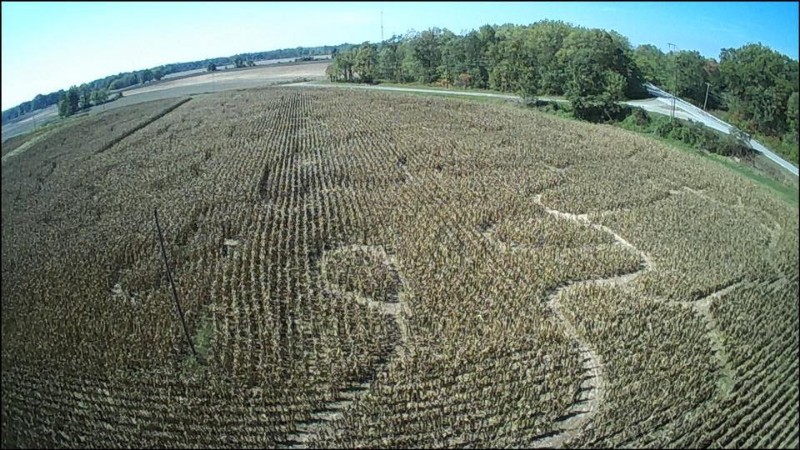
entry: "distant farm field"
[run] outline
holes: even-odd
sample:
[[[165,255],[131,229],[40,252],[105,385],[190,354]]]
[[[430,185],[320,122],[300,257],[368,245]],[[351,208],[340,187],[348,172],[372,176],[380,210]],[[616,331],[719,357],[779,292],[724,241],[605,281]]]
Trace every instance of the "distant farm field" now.
[[[139,95],[158,92],[163,92],[171,97],[208,92],[268,86],[273,84],[289,82],[299,79],[316,80],[325,79],[325,70],[330,61],[290,64],[277,64],[237,70],[227,70],[200,74],[174,80],[169,80],[150,85],[144,86],[124,92],[124,98],[134,98]]]
[[[155,100],[231,90],[254,88],[287,83],[299,80],[315,81],[325,79],[325,69],[331,62],[323,60],[311,62],[271,64],[238,70],[227,70],[210,73],[196,74],[173,80],[165,78],[163,81],[124,91],[121,99],[102,105],[92,107],[89,112],[94,114],[117,108]],[[30,132],[44,124],[58,120],[58,112],[56,104],[38,112],[35,117],[29,117],[3,125],[2,130],[2,138],[3,142],[13,137]]]
[[[32,114],[20,120],[15,121],[2,125],[2,132],[3,152],[6,153],[5,144],[8,139],[31,132],[46,124],[59,120],[57,105],[53,105],[38,111],[34,115]]]
[[[798,447],[799,254],[797,205],[704,158],[616,128],[561,119],[523,108],[371,91],[274,87],[151,101],[91,115],[50,132],[2,162],[2,447],[656,447]],[[157,208],[170,264],[197,358],[186,342],[164,269],[153,218]],[[242,71],[216,83],[257,83]],[[311,76],[285,72],[285,78]]]

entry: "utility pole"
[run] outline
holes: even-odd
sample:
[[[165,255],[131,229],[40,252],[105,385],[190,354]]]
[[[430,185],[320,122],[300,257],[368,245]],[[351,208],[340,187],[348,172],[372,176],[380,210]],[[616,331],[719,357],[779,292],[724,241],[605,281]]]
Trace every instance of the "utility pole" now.
[[[674,67],[674,77],[672,97],[673,102],[672,103],[671,121],[674,121],[675,113],[676,96],[677,88],[677,58],[676,60],[677,55],[672,51],[678,47],[672,43],[667,43],[673,53]]]
[[[709,93],[710,83],[708,82],[706,82],[707,88],[705,96],[704,104],[703,109],[705,112],[707,103]]]
[[[177,309],[190,350],[196,359],[198,358],[197,352],[191,339],[185,319],[184,313],[178,298],[177,291],[169,268],[169,264],[163,240],[163,237],[158,220],[157,209],[154,209],[154,217],[161,251],[165,266],[165,271],[170,284],[173,296]]]

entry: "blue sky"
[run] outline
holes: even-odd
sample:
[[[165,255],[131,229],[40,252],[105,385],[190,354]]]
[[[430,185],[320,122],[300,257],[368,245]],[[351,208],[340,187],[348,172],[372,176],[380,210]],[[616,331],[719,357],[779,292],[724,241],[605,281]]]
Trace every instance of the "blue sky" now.
[[[585,27],[613,29],[628,37],[633,45],[651,43],[667,51],[667,42],[675,43],[679,49],[697,50],[705,56],[718,57],[721,48],[738,47],[750,42],[760,42],[795,59],[798,55],[798,2],[657,2],[569,2],[463,2],[441,3],[424,2],[316,3],[44,3],[2,2],[2,110],[33,98],[37,93],[46,93],[121,72],[153,67],[161,64],[289,47],[379,41],[381,10],[386,37],[435,26],[457,32],[472,30],[484,24],[529,24],[542,19],[561,20]]]

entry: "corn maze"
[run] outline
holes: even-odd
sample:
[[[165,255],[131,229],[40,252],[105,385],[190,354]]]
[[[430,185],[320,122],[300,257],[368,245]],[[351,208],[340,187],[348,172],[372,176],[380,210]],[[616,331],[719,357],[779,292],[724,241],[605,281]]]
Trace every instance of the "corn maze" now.
[[[797,208],[718,164],[613,127],[566,121],[521,108],[388,93],[287,87],[240,91],[145,103],[92,116],[55,130],[5,159],[2,169],[2,447],[221,447],[225,448],[396,447],[798,447],[799,260]],[[172,272],[198,358],[191,355],[165,275],[151,215],[157,207]]]

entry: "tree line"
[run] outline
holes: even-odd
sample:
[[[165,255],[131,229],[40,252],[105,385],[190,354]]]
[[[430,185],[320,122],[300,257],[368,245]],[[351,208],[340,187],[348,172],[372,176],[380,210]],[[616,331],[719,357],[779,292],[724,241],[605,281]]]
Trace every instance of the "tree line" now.
[[[78,111],[82,103],[80,98],[87,89],[91,92],[97,91],[99,96],[104,91],[113,91],[153,81],[157,81],[169,74],[199,69],[208,69],[212,63],[215,67],[232,64],[236,67],[253,66],[255,61],[299,57],[309,57],[330,54],[337,50],[346,50],[353,46],[347,43],[334,46],[300,47],[282,49],[260,52],[242,53],[228,57],[220,57],[188,62],[168,64],[149,69],[127,72],[109,76],[78,86],[73,86],[79,91]],[[46,94],[39,94],[33,100],[25,102],[2,112],[2,124],[36,110],[48,107],[59,103],[65,96],[68,100],[69,110],[73,110],[75,94],[64,89]]]
[[[122,95],[117,93],[117,97],[109,98],[107,89],[91,89],[85,84],[80,86],[73,85],[66,91],[61,91],[58,100],[58,109],[60,117],[68,117],[80,111],[86,110],[93,106],[97,106],[120,97]]]
[[[781,138],[796,143],[798,135],[798,62],[761,44],[748,44],[736,49],[722,49],[719,59],[706,58],[696,51],[686,50],[663,52],[653,45],[632,46],[627,38],[616,32],[579,27],[559,21],[544,20],[530,25],[489,25],[458,35],[446,29],[434,28],[391,38],[377,44],[366,42],[349,50],[337,52],[327,74],[331,81],[374,83],[380,81],[403,83],[411,82],[512,92],[527,98],[548,95],[566,97],[571,103],[575,116],[588,119],[611,120],[620,113],[619,100],[647,97],[643,82],[650,82],[699,106],[728,111],[734,124],[747,131]]]
[[[648,81],[663,87],[669,87],[681,97],[698,106],[729,111],[732,120],[745,131],[797,141],[798,119],[798,62],[759,43],[751,43],[738,48],[726,48],[721,50],[719,60],[702,57],[697,51],[682,51],[666,54],[651,45],[642,45],[635,49],[635,60]]]

